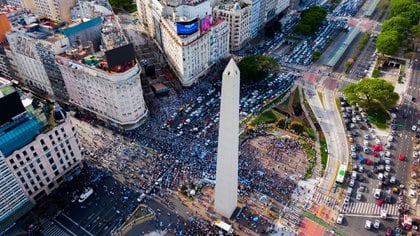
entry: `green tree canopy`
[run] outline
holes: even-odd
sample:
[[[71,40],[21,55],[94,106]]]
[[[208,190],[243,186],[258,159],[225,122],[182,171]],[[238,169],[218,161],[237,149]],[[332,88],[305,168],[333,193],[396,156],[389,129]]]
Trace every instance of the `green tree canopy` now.
[[[410,22],[407,18],[400,16],[396,16],[384,21],[384,22],[382,26],[382,32],[391,31],[395,31],[399,33],[401,39],[405,38],[409,32],[411,27]]]
[[[320,26],[325,19],[327,14],[327,10],[325,8],[317,6],[313,6],[301,12],[301,18],[300,22],[296,27],[295,31],[303,35],[310,35],[317,31]]]
[[[399,48],[401,44],[401,38],[400,34],[396,31],[385,31],[387,32],[382,32],[378,35],[376,45],[376,47],[380,53],[391,55],[395,54]]]
[[[240,70],[241,78],[244,82],[255,82],[263,79],[268,76],[270,72],[277,69],[278,65],[274,58],[268,56],[260,55],[256,55],[252,56],[246,56],[239,62],[238,66]]]
[[[350,84],[345,87],[343,91],[348,100],[352,104],[358,104],[359,106],[368,110],[370,109],[374,109],[379,106],[385,109],[389,109],[391,107],[395,105],[399,98],[399,96],[394,90],[394,86],[389,82],[382,79],[376,79],[366,78],[356,83]]]
[[[415,2],[417,1],[413,0],[392,0],[391,6],[390,9],[390,15],[393,16],[401,16],[405,17],[409,20],[412,25],[417,25],[420,19],[420,5]]]
[[[130,12],[134,12],[138,9],[137,8],[136,4],[132,1],[128,0],[109,0],[109,2],[115,12],[117,12],[120,10],[124,10]]]

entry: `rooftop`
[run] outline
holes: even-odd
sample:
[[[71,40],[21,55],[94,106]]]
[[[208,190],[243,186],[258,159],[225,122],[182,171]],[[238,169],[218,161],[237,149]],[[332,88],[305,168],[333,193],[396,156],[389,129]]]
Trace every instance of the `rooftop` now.
[[[107,73],[122,73],[130,69],[136,65],[136,61],[134,60],[121,65],[110,68],[109,69],[107,60],[103,51],[93,52],[88,48],[83,49],[76,49],[68,50],[64,53],[59,55],[61,57],[66,58],[84,65],[97,69],[101,70]]]

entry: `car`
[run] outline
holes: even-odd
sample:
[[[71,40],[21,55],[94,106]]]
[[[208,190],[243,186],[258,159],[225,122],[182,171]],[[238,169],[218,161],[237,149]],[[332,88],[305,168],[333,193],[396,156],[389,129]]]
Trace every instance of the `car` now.
[[[405,155],[401,154],[400,153],[398,158],[400,161],[404,161],[405,159]]]
[[[392,192],[396,194],[399,194],[400,192],[400,188],[398,186],[394,186],[392,189]]]
[[[365,172],[364,171],[364,169],[363,165],[359,165],[358,167],[358,171],[361,173]]]
[[[417,151],[413,151],[413,158],[415,158],[415,160],[418,156],[418,152]]]
[[[391,166],[390,165],[386,165],[385,167],[385,171],[390,172],[391,170]]]
[[[387,210],[386,209],[382,209],[380,214],[381,216],[381,218],[386,219],[387,217]]]
[[[374,227],[375,229],[379,229],[380,227],[380,222],[377,218],[374,222],[373,228]]]
[[[360,201],[362,197],[362,193],[360,192],[358,192],[356,196],[356,200],[359,200]]]
[[[370,135],[366,134],[366,136],[365,134],[363,138],[366,140],[370,140]]]
[[[337,219],[336,222],[338,224],[342,224],[344,217],[344,215],[343,214],[339,214]]]
[[[382,181],[384,179],[384,175],[381,173],[379,173],[378,176],[378,180]]]
[[[366,220],[365,225],[365,229],[370,230],[372,226],[372,222],[370,220]]]
[[[352,144],[351,147],[351,151],[354,152],[356,151],[356,146]]]
[[[344,200],[344,205],[348,205],[350,202],[350,196],[346,196]]]
[[[355,179],[351,179],[349,185],[351,187],[353,187],[355,183]]]
[[[417,187],[415,183],[411,184],[410,184],[409,188],[413,190],[416,190]]]
[[[375,141],[376,144],[381,144],[382,143],[380,139],[378,138],[376,138]]]
[[[390,180],[388,181],[393,184],[396,182],[396,176],[391,176]]]
[[[412,125],[412,131],[415,131],[413,132],[417,131],[417,126],[416,125]]]
[[[375,189],[374,196],[375,199],[380,199],[381,193],[381,189]]]

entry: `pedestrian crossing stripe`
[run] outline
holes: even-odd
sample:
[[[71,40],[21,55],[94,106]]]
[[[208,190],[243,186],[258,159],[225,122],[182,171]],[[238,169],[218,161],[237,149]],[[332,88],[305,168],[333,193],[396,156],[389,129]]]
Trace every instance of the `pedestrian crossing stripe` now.
[[[339,204],[339,202],[334,198],[328,196],[324,194],[317,191],[316,191],[313,196],[312,201],[318,204],[322,204],[326,207],[333,209],[337,207]]]
[[[397,205],[388,204],[384,204],[381,206],[379,206],[375,203],[352,202],[351,202],[349,205],[345,206],[343,205],[340,212],[346,214],[350,214],[371,215],[380,215],[381,211],[382,210],[386,210],[387,214],[390,216],[398,216],[398,213],[399,214]]]

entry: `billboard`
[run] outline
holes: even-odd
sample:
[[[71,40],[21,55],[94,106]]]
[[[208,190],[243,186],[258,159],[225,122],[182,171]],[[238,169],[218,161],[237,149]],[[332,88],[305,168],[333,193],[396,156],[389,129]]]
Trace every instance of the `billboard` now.
[[[10,94],[1,98],[0,99],[0,108],[1,106],[2,110],[0,113],[0,126],[10,121],[14,117],[26,111],[20,99],[20,95],[16,92],[14,92]]]
[[[108,67],[111,68],[115,66],[122,65],[123,65],[128,62],[135,60],[135,55],[134,48],[131,42],[129,44],[113,49],[106,51],[105,54],[108,63]]]
[[[195,20],[184,22],[177,22],[176,24],[177,30],[177,34],[180,35],[189,35],[194,33],[198,31],[198,21],[197,19],[193,19]]]
[[[211,16],[209,15],[205,16],[201,21],[201,31],[203,32],[208,30],[211,26]]]

